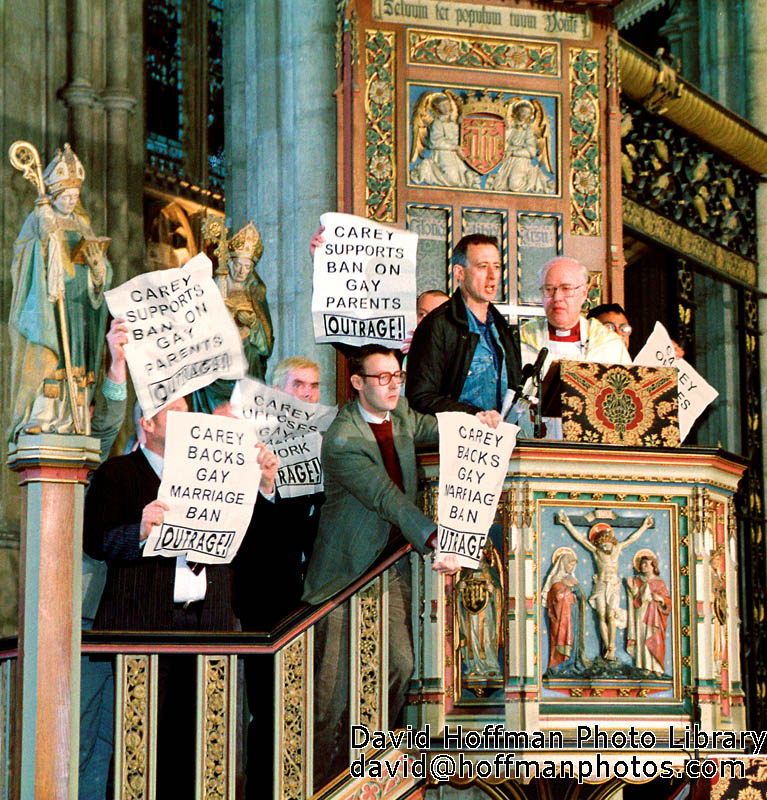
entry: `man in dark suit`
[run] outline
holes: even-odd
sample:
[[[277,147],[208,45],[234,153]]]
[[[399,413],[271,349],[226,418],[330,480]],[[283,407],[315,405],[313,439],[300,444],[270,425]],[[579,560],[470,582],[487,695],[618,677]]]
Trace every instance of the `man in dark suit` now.
[[[324,494],[320,492],[291,498],[281,498],[278,491],[273,510],[277,524],[267,537],[245,540],[234,562],[234,608],[244,631],[268,632],[300,606],[304,571],[315,539]],[[248,726],[245,795],[247,800],[265,797],[270,794],[273,757],[274,697],[273,690],[275,657],[268,655],[250,655],[243,658],[248,707],[252,718]],[[294,356],[279,362],[273,370],[273,386],[309,403],[318,403],[320,392],[320,366],[306,357]],[[271,565],[279,576],[279,589],[274,581],[254,580],[266,562]]]
[[[142,547],[153,526],[162,524],[167,506],[157,498],[164,462],[167,413],[188,411],[186,401],[180,397],[152,418],[140,417],[140,424],[146,438],[140,448],[127,455],[108,460],[95,472],[86,495],[84,515],[84,548],[91,557],[106,560],[108,567],[106,585],[95,619],[94,630],[226,631],[235,629],[231,591],[231,571],[228,565],[188,565],[185,558],[142,557]],[[195,679],[193,656],[168,656],[160,658],[158,696],[158,796],[193,796],[194,762],[194,701]],[[260,444],[259,462],[262,468],[260,491],[269,498],[274,495],[274,480],[279,460]],[[255,521],[270,512],[270,502],[257,503],[246,537],[258,535]]]

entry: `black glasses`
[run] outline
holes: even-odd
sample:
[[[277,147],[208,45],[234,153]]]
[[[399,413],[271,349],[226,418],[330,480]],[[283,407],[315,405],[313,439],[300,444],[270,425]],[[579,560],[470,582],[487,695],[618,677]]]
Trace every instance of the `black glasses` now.
[[[406,378],[406,372],[402,370],[394,372],[384,372],[377,374],[369,374],[359,373],[361,377],[368,378],[377,378],[380,386],[384,386],[388,385],[392,379],[396,379],[400,383],[404,383]]]
[[[611,331],[630,336],[633,330],[631,326],[627,323],[618,324],[611,322],[603,322],[604,327]]]

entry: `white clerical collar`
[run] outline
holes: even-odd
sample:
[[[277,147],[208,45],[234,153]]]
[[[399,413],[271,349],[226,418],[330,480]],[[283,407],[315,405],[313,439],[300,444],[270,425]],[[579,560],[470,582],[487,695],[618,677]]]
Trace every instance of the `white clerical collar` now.
[[[164,461],[163,457],[145,447],[142,443],[140,446],[143,453],[152,468],[158,477],[162,480]]]
[[[386,412],[386,416],[383,418],[372,414],[363,407],[361,403],[357,400],[358,408],[363,419],[370,424],[380,424],[389,420],[390,416],[389,411]]]

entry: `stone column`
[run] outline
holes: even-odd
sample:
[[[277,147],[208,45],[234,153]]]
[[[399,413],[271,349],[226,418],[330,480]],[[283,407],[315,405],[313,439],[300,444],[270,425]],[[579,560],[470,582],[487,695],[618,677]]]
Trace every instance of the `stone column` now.
[[[91,18],[90,0],[74,0],[72,7],[70,46],[69,58],[70,62],[70,79],[66,87],[62,90],[61,95],[70,110],[69,141],[84,165],[90,165],[93,143],[93,123],[92,108],[96,100],[96,93],[93,88],[91,69],[91,56],[93,44],[90,28]]]
[[[322,369],[322,394],[324,402],[335,400],[335,350],[330,346],[315,346],[310,314],[312,269],[307,246],[323,212],[336,209],[335,25],[335,4],[301,0],[231,0],[225,4],[224,39],[227,221],[233,231],[252,218],[262,234],[265,252],[257,268],[266,283],[275,332],[275,349],[269,368],[286,356],[301,354],[320,362]]]
[[[99,442],[95,438],[73,435],[40,434],[19,437],[18,445],[10,448],[8,466],[18,472],[22,493],[19,654],[17,696],[17,750],[14,768],[20,787],[20,797],[38,800],[74,800],[77,796],[78,769],[82,527],[84,488],[89,470],[94,469],[100,461]]]
[[[107,115],[107,233],[112,239],[109,256],[114,270],[113,286],[117,286],[128,279],[127,263],[129,234],[129,200],[130,194],[128,182],[130,160],[129,156],[130,116],[136,106],[136,100],[128,88],[129,51],[128,22],[128,12],[126,3],[111,4],[107,19],[107,85],[101,96]]]

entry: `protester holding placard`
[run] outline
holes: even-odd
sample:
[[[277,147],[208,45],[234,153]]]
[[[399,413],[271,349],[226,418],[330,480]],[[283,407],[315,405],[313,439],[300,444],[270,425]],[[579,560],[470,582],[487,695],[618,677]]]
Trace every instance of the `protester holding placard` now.
[[[280,488],[279,475],[285,468],[281,455],[273,517],[278,527],[269,536],[245,541],[234,563],[234,587],[235,609],[244,631],[267,631],[299,605],[303,586],[303,574],[315,540],[324,493],[310,490],[298,496],[286,496],[284,486]],[[273,724],[273,680],[274,660],[258,656],[245,656],[244,671],[251,722],[248,726],[245,797],[250,800],[268,795],[268,782],[272,773]],[[286,408],[280,410],[287,418],[299,419],[298,412],[306,409],[307,404],[319,406],[320,366],[308,358],[295,356],[280,361],[274,369],[272,379],[274,388],[302,402],[293,406],[294,415]],[[305,435],[270,444],[277,452],[299,450],[304,446]],[[274,589],[275,581],[254,580],[266,562],[279,576],[278,591]],[[258,395],[263,401],[261,408],[267,407],[266,393]],[[253,400],[254,396],[238,392],[240,398]],[[253,391],[257,391],[256,382],[249,382]],[[318,433],[311,431],[306,435],[319,437]],[[262,422],[268,425],[265,413]]]
[[[247,364],[240,334],[211,275],[211,261],[201,252],[180,268],[143,273],[105,294],[112,315],[124,318],[129,332],[126,355],[137,396],[146,412],[155,414],[175,399],[184,397],[221,379],[238,379],[246,374]]]
[[[460,287],[448,302],[428,314],[415,330],[408,355],[409,378],[405,391],[411,406],[420,412],[433,414],[442,411],[462,411],[470,413],[486,410],[497,414],[501,409],[507,388],[516,388],[521,371],[518,337],[492,303],[501,282],[501,261],[496,239],[483,234],[472,234],[462,238],[453,254],[454,276]]]
[[[634,361],[635,365],[658,367],[675,367],[678,371],[678,408],[680,435],[680,442],[684,441],[696,420],[718,396],[718,391],[712,386],[683,358],[684,352],[675,341],[671,339],[666,329],[660,322],[656,322],[653,331]]]
[[[140,423],[146,437],[145,443],[133,453],[108,460],[95,473],[86,496],[84,516],[84,548],[91,557],[107,560],[108,567],[107,582],[94,624],[94,630],[202,630],[217,631],[235,630],[229,565],[189,565],[184,559],[142,556],[142,546],[154,525],[162,525],[167,506],[156,499],[163,471],[168,412],[186,412],[186,400],[179,397],[152,418],[142,417]],[[159,681],[160,704],[158,752],[158,797],[193,796],[194,740],[194,666],[178,655],[160,658]],[[258,460],[261,467],[260,491],[271,495],[278,463],[276,457],[262,445]],[[271,529],[272,503],[257,503],[246,537],[259,535],[257,528]]]
[[[321,515],[318,536],[305,581],[304,600],[318,604],[340,591],[365,573],[393,539],[401,534],[422,555],[436,546],[436,524],[415,505],[417,486],[415,444],[437,441],[436,418],[413,411],[399,392],[404,378],[395,350],[375,345],[363,346],[350,360],[351,384],[358,398],[344,406],[323,437],[322,464],[325,475],[326,502]],[[314,636],[320,661],[316,669],[315,726],[322,754],[328,756],[319,767],[316,786],[344,766],[347,754],[342,743],[345,702],[342,696],[348,655],[343,654],[348,642],[343,633],[347,618],[345,605],[333,612],[318,625]],[[389,688],[389,725],[393,726],[404,703],[405,693],[413,667],[410,604],[409,563],[404,559],[389,571]],[[437,556],[432,568],[439,572],[452,573],[458,568],[455,558]],[[487,422],[489,416],[481,411],[480,419]]]
[[[312,307],[315,341],[319,343],[333,342],[354,346],[375,343],[395,347],[403,341],[407,331],[415,328],[417,234],[383,225],[368,219],[347,214],[330,212],[322,215],[320,229],[312,240],[310,247],[314,264]]]

